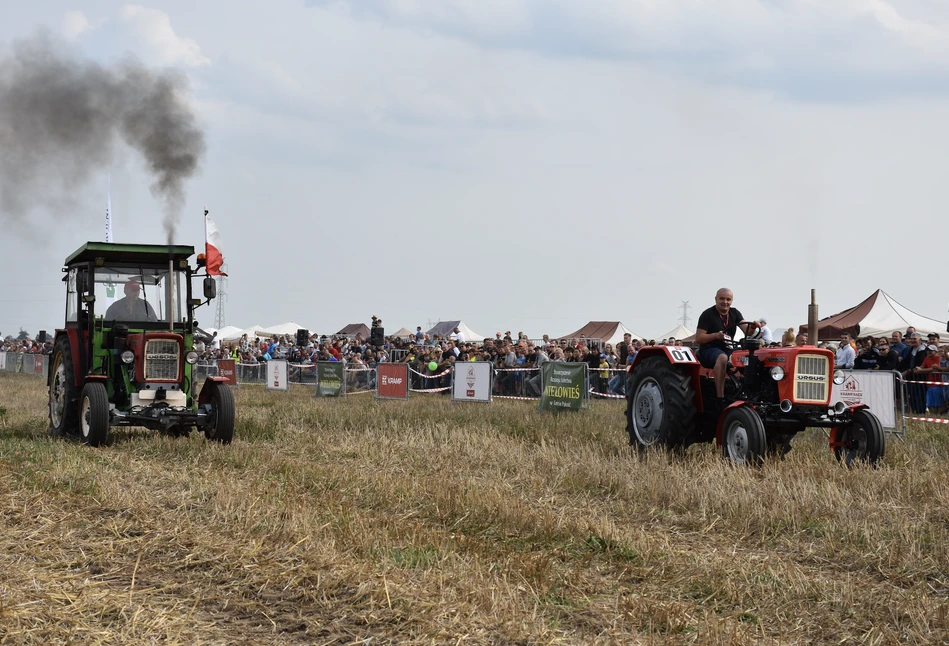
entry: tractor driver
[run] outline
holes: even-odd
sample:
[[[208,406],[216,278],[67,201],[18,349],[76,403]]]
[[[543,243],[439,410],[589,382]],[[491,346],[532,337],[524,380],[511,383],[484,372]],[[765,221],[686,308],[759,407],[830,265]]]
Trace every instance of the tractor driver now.
[[[731,350],[726,343],[734,339],[736,328],[740,328],[746,336],[752,334],[758,327],[757,322],[744,320],[740,312],[732,307],[733,292],[726,288],[722,288],[717,291],[714,306],[703,311],[698,320],[695,341],[700,344],[697,355],[702,366],[713,370],[717,398],[720,400],[724,398],[725,375]]]
[[[146,301],[140,299],[141,285],[133,279],[126,282],[124,289],[125,297],[113,303],[108,309],[105,316],[105,320],[130,321],[156,321],[157,318],[153,309]]]

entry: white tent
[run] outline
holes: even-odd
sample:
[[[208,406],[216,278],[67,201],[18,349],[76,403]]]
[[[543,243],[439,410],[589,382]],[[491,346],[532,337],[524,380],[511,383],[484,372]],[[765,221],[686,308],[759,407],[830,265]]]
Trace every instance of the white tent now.
[[[223,341],[227,340],[235,334],[237,334],[237,338],[239,339],[243,329],[230,325],[228,325],[220,329],[210,328],[206,330],[211,333],[216,331],[219,339]]]
[[[655,340],[673,338],[677,340],[683,340],[693,336],[696,332],[694,330],[690,330],[681,324],[676,327],[676,328],[657,337],[655,337]]]
[[[458,327],[461,332],[464,333],[466,341],[473,342],[482,342],[485,337],[471,330],[463,321],[458,320],[454,321],[440,321],[426,333],[433,337],[437,334],[444,338],[448,338],[452,334],[455,327]]]
[[[302,329],[305,327],[294,322],[289,322],[272,326],[258,331],[258,336],[281,336],[285,335],[295,337],[296,333],[298,329]]]
[[[615,345],[623,340],[626,333],[629,333],[634,340],[640,340],[643,338],[632,332],[619,321],[590,321],[586,325],[572,333],[559,338],[571,340],[582,339],[593,339],[600,340],[602,344],[608,344]]]
[[[895,331],[903,332],[911,325],[925,337],[928,333],[938,333],[942,339],[946,337],[947,327],[945,322],[929,318],[910,310],[896,301],[888,294],[878,289],[858,305],[849,309],[818,321],[819,339],[833,338],[844,331],[856,336],[888,336]]]
[[[258,325],[254,325],[249,328],[239,330],[226,336],[219,335],[219,336],[223,342],[235,342],[240,340],[242,336],[246,333],[251,341],[259,334],[262,327]]]

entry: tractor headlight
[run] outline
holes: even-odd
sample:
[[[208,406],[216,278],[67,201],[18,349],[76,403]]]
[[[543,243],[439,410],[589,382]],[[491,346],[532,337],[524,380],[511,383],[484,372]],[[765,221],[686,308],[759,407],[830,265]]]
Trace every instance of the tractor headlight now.
[[[122,362],[126,364],[131,364],[134,360],[135,357],[133,352],[130,350],[125,350],[120,355]]]
[[[837,385],[841,385],[845,380],[845,376],[843,372],[836,369],[833,376],[833,383]]]
[[[779,366],[773,366],[770,372],[771,377],[774,381],[778,381],[782,380],[785,376],[785,372],[783,368]]]
[[[195,351],[191,351],[187,353],[186,358],[187,363],[191,364],[195,364],[198,359],[198,353]]]

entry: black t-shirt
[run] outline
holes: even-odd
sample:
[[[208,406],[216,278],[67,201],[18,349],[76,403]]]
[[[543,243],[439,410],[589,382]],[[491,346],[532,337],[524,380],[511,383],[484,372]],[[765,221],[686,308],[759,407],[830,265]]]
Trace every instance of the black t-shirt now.
[[[721,315],[715,306],[713,306],[703,311],[698,320],[697,329],[703,330],[707,333],[713,334],[724,330],[726,335],[734,339],[736,334],[738,323],[744,319],[741,314],[736,308],[730,308],[727,315]],[[727,350],[728,348],[723,340],[715,340],[708,343],[700,344],[700,349],[712,347]]]
[[[895,370],[899,364],[900,358],[899,353],[891,349],[884,355],[880,355],[878,363],[881,370]]]

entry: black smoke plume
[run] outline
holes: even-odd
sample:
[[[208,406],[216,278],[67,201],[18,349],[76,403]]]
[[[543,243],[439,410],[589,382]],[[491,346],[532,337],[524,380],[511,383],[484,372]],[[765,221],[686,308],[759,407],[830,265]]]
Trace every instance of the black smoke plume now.
[[[0,210],[5,218],[21,219],[38,205],[58,212],[74,203],[73,194],[111,165],[119,139],[142,156],[154,179],[150,190],[163,203],[164,225],[170,245],[185,202],[184,182],[196,173],[206,142],[187,99],[189,87],[186,76],[169,70],[155,71],[130,58],[110,68],[74,56],[65,46],[44,33],[14,43],[9,54],[0,55]]]

